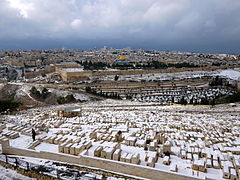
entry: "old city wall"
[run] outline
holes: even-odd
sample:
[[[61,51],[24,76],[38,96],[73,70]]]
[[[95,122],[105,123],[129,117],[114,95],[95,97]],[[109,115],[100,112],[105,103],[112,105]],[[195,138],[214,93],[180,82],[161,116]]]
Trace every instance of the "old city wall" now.
[[[143,74],[167,72],[176,72],[176,70],[168,69],[164,69],[166,70],[125,70],[107,71],[103,70],[97,71],[88,71],[70,72],[66,72],[66,74],[63,73],[64,71],[65,70],[57,71],[58,72],[64,77],[64,81],[70,81],[70,82],[74,81],[83,80],[87,80],[92,76],[96,76],[113,75],[132,75]]]
[[[91,75],[92,77],[92,72],[90,71],[81,71],[77,72],[67,72],[67,81],[72,81],[70,82],[75,81],[84,80],[88,80]]]
[[[152,168],[148,167],[144,167],[137,165],[124,163],[122,162],[114,161],[100,158],[92,157],[85,155],[84,156],[85,152],[84,152],[79,156],[74,156],[66,154],[55,153],[47,152],[43,151],[37,152],[33,150],[27,150],[16,148],[15,148],[8,146],[4,146],[3,149],[3,153],[7,154],[11,154],[15,155],[32,157],[52,160],[57,161],[65,162],[73,164],[77,164],[87,166],[98,168],[106,170],[130,175],[137,176],[145,178],[152,179],[166,180],[170,179],[181,180],[185,180],[200,179],[198,178],[189,177],[187,176],[178,174],[170,173]]]
[[[172,68],[164,69],[144,70],[113,70],[107,71],[103,70],[95,71],[87,71],[71,72],[67,72],[60,68],[77,68],[81,67],[80,65],[76,64],[60,64],[62,65],[49,66],[42,70],[31,72],[26,72],[25,75],[26,78],[33,78],[40,75],[45,74],[56,72],[60,73],[64,81],[72,81],[87,80],[92,76],[111,75],[135,75],[140,74],[159,73],[169,73],[173,72],[192,71],[209,71],[218,69],[218,67],[214,67],[194,68]]]
[[[93,72],[93,76],[109,75],[131,75],[144,74],[155,73],[164,72],[161,70],[118,70],[114,71],[95,71]]]
[[[187,71],[200,70],[204,70],[201,68],[171,68],[165,69],[147,70],[119,70],[107,71],[103,70],[95,71],[86,71],[72,72],[68,72],[63,69],[57,68],[56,67],[56,72],[60,73],[64,80],[70,82],[82,80],[88,80],[90,76],[95,76],[114,75],[135,75],[142,74],[159,73],[178,72]],[[211,70],[213,69],[209,69],[207,70]]]
[[[55,67],[60,68],[79,68],[82,66],[79,64],[73,64],[69,63],[71,64],[56,64]]]
[[[168,73],[175,72],[192,71],[208,71],[215,70],[218,68],[214,67],[206,67],[202,68],[174,68],[162,69],[144,70],[125,70],[107,71],[93,71],[92,75],[94,76],[94,75],[98,76],[99,75],[133,75],[142,74],[159,73]]]
[[[28,78],[33,78],[39,76],[43,74],[47,74],[55,72],[59,72],[57,71],[61,68],[77,68],[82,67],[78,64],[57,64],[53,66],[48,66],[41,70],[30,72],[25,72],[25,77]]]
[[[55,72],[55,66],[49,66],[47,67],[42,70],[30,72],[25,72],[25,77],[28,78],[32,78],[43,75],[43,74],[47,74]]]
[[[56,66],[55,70],[58,74],[59,73],[64,81],[67,81],[68,77],[67,72],[61,69],[62,68],[57,68]]]
[[[209,71],[218,69],[214,67],[213,67],[210,67],[206,68],[174,68],[162,69],[144,70],[125,70],[107,71],[93,71],[92,75],[94,76],[107,75],[133,75],[142,74],[159,73],[168,73],[175,72],[192,71]]]

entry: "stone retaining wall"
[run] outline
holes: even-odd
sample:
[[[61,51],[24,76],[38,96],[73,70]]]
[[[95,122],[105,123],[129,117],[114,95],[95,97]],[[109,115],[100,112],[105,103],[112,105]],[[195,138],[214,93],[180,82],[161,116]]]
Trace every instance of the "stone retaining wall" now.
[[[16,148],[15,148],[8,146],[4,146],[3,149],[3,153],[8,154],[12,154],[22,156],[26,156],[51,160],[64,162],[73,164],[77,164],[87,166],[98,168],[118,173],[126,174],[145,178],[152,179],[167,180],[171,179],[178,180],[184,180],[201,179],[201,178],[186,176],[182,174],[172,173],[162,171],[158,169],[131,164],[116,161],[99,158],[87,156],[84,151],[80,156],[76,156],[58,153],[45,152],[43,151],[37,152],[33,150],[27,150]]]
[[[34,171],[24,170],[26,169],[17,168],[14,166],[4,162],[0,162],[0,166],[2,166],[8,169],[10,169],[14,170],[18,173],[25,176],[32,178],[34,178],[40,180],[59,180],[56,178],[52,177],[42,174],[40,174]]]

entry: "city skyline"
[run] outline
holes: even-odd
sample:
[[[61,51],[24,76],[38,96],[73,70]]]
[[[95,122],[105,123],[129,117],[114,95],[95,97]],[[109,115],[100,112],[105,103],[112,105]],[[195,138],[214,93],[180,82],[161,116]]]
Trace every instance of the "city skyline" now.
[[[220,53],[239,54],[238,44],[240,43],[240,22],[239,18],[240,12],[240,2],[233,0],[228,1],[224,0],[201,1],[179,0],[170,1],[166,0],[149,0],[151,1],[135,0],[130,1],[124,0],[111,1],[109,0],[80,1],[72,0],[63,0],[60,2],[56,0],[46,0],[42,1],[32,0],[4,0],[0,2],[0,50],[13,49],[56,49],[65,46],[71,49],[87,49],[95,47],[99,48],[105,46],[116,48],[130,47],[134,49],[140,48],[148,49],[211,53]]]

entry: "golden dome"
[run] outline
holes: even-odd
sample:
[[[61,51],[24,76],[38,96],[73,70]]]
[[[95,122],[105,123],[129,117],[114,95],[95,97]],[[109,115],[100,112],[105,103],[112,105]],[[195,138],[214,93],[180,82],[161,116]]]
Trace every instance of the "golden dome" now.
[[[119,59],[120,60],[124,60],[127,59],[123,56],[120,56]]]

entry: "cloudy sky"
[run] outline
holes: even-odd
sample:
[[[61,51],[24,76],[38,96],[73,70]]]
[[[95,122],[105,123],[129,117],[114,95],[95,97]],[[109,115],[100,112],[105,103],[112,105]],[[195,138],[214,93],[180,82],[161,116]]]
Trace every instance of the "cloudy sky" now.
[[[64,45],[69,48],[84,49],[95,47],[99,48],[105,46],[119,48],[125,47],[149,49],[172,50],[200,52],[225,53],[235,53],[240,54],[240,0],[0,0],[0,49],[48,49],[59,48]]]

